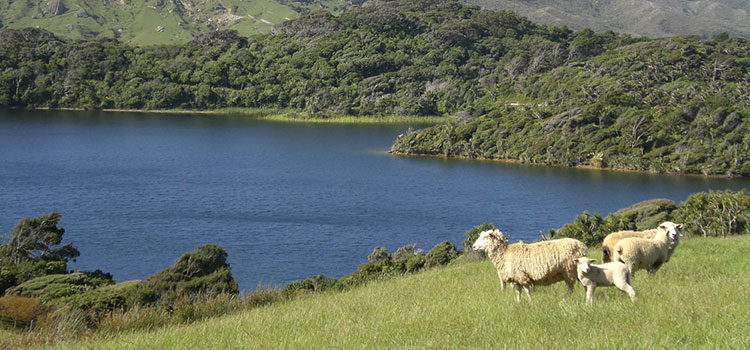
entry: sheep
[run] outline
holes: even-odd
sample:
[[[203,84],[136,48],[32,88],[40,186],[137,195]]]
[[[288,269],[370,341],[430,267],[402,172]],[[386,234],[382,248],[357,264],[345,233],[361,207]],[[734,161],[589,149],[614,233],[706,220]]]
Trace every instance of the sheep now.
[[[568,288],[565,300],[572,293],[577,280],[576,265],[573,260],[578,257],[586,255],[587,249],[586,245],[575,239],[567,238],[545,241],[530,244],[518,243],[508,245],[508,241],[498,229],[481,232],[472,247],[475,251],[483,250],[493,262],[502,281],[512,284],[516,292],[516,301],[520,303],[522,287],[531,303],[530,287],[537,285],[546,285],[565,280]]]
[[[650,239],[634,237],[626,238],[619,241],[615,246],[614,251],[613,260],[624,263],[628,268],[632,276],[639,269],[646,269],[650,275],[654,275],[663,263],[669,260],[671,255],[670,250],[674,251],[682,224],[676,224],[672,222],[665,222],[659,225],[656,235]]]
[[[657,229],[650,229],[652,230],[640,231],[630,231],[630,230],[611,233],[605,237],[602,243],[602,259],[603,263],[607,263],[612,262],[612,253],[615,246],[621,239],[632,237],[648,238],[649,239],[654,237],[656,233]]]
[[[630,284],[630,272],[625,264],[618,262],[613,262],[597,265],[591,265],[597,260],[585,257],[581,257],[573,261],[577,264],[577,275],[579,280],[586,289],[586,301],[593,304],[593,297],[594,291],[597,286],[615,286],[623,292],[628,294],[634,303],[636,295],[634,290]]]
[[[603,263],[608,263],[614,261],[612,258],[614,248],[619,241],[625,238],[636,237],[650,239],[655,236],[659,229],[657,228],[641,231],[628,231],[630,230],[614,232],[605,237],[602,243],[602,259]],[[675,249],[679,243],[679,237],[681,233],[680,232],[670,244],[668,257],[665,262],[669,261]]]

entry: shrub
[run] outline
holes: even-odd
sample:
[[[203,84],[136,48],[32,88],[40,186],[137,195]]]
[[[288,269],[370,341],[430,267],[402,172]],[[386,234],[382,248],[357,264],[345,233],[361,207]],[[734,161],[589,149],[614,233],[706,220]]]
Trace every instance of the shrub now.
[[[37,298],[9,295],[0,298],[0,322],[15,327],[19,327],[26,328],[30,327],[37,321],[41,320],[50,310],[48,306],[41,304]]]
[[[222,293],[239,294],[238,284],[231,274],[231,270],[226,260],[227,254],[223,248],[214,244],[207,244],[202,246],[197,246],[191,251],[182,255],[171,267],[149,276],[138,286],[139,302],[144,304],[160,302],[167,304],[178,297],[191,294],[217,294]]]
[[[328,277],[322,274],[321,274],[302,280],[290,282],[284,287],[283,291],[287,296],[292,296],[303,293],[314,293],[336,288],[338,287],[338,282],[336,278]]]
[[[104,313],[120,309],[127,309],[133,307],[139,303],[141,298],[139,293],[141,281],[128,281],[116,284],[104,286],[96,289],[89,290],[80,294],[73,295],[59,300],[58,305],[67,305],[74,308],[90,312],[95,315],[100,315]]]
[[[455,245],[448,241],[443,241],[435,246],[426,254],[425,259],[425,267],[428,268],[445,265],[447,264],[458,256],[458,251]]]
[[[670,220],[671,214],[677,207],[673,201],[666,199],[653,199],[640,202],[626,208],[618,210],[614,214],[620,221],[617,226],[622,230],[626,229],[631,230],[644,230],[656,228],[662,222]],[[612,221],[614,220],[607,217],[606,220]]]
[[[682,231],[685,235],[691,236],[716,237],[725,237],[729,235],[750,233],[750,198],[744,190],[736,193],[726,189],[726,191],[713,191],[696,193],[688,197],[673,213],[674,221],[684,224]]]
[[[597,213],[590,215],[588,211],[584,211],[584,213],[576,217],[572,223],[566,224],[561,228],[557,230],[549,230],[549,238],[560,238],[565,237],[574,238],[582,241],[587,245],[592,245],[601,242],[607,234],[618,230],[627,223],[618,216],[614,215],[609,215],[606,221],[601,215]]]
[[[417,254],[408,258],[405,263],[406,272],[411,273],[416,272],[420,270],[424,267],[426,263],[426,259],[424,254]]]
[[[12,288],[7,289],[6,293],[11,294],[39,298],[42,303],[53,303],[58,299],[82,293],[86,291],[114,283],[111,276],[100,271],[90,273],[76,272],[68,274],[60,274],[48,275],[32,279]]]
[[[34,278],[52,274],[61,274],[66,272],[68,260],[73,260],[80,255],[79,251],[70,244],[60,247],[55,247],[61,244],[65,229],[57,225],[62,215],[56,211],[33,219],[28,217],[22,219],[17,222],[12,231],[8,243],[0,245],[0,296],[7,289]]]
[[[388,254],[386,249],[382,247],[375,247],[372,252],[372,253],[368,255],[368,261],[373,263],[379,261],[383,259],[388,258]]]

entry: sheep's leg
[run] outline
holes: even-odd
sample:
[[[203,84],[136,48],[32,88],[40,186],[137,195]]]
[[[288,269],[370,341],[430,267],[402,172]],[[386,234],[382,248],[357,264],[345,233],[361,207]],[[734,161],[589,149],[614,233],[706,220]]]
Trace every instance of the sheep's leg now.
[[[646,270],[648,271],[649,276],[654,276],[655,274],[663,263],[664,262],[657,262],[653,264],[650,269]]]
[[[501,287],[501,291],[504,291],[505,287],[505,283],[501,276],[500,271],[497,271],[499,279],[500,279]]]
[[[636,298],[636,294],[632,286],[626,284],[625,287],[624,291],[628,294],[632,302],[635,302]]]
[[[564,298],[563,299],[563,300],[567,300],[572,294],[574,290],[575,282],[576,284],[577,279],[565,279],[568,289]]]
[[[532,302],[532,299],[530,293],[530,289],[528,285],[525,285],[523,288],[529,300],[529,302]]]
[[[517,283],[513,283],[513,286],[516,292],[516,299],[517,303],[520,303],[521,293],[521,288],[520,284]]]
[[[636,269],[635,271],[636,265],[626,264],[627,267],[629,272],[630,272],[630,279],[632,280],[634,277],[635,273]]]
[[[590,285],[586,286],[586,299],[587,303],[591,304],[593,303],[593,299],[595,287],[594,283]]]

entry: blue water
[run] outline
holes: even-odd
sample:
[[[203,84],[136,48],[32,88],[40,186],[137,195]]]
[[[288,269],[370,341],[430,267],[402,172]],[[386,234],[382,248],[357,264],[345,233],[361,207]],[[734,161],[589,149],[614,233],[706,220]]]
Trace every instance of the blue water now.
[[[508,164],[488,161],[447,160],[438,158],[393,156],[386,152],[397,135],[405,131],[408,125],[329,125],[266,122],[223,116],[87,112],[0,110],[0,232],[6,238],[18,219],[61,211],[66,240],[81,250],[81,257],[70,267],[83,270],[101,269],[114,275],[117,281],[143,278],[172,264],[180,255],[198,245],[217,242],[228,251],[230,264],[242,290],[264,285],[277,285],[318,274],[340,277],[357,269],[376,245],[392,250],[411,242],[425,250],[446,239],[460,246],[465,231],[484,222],[493,222],[512,239],[536,240],[541,232],[560,227],[585,210],[605,214],[645,199],[668,198],[680,202],[693,192],[711,189],[750,189],[750,180],[671,176]]]

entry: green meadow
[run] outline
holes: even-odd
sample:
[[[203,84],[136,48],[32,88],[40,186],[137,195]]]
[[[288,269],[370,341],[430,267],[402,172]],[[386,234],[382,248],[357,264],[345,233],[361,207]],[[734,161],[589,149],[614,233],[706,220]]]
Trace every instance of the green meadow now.
[[[632,282],[639,298],[634,304],[614,288],[597,288],[593,305],[585,304],[583,289],[579,284],[570,300],[561,301],[566,289],[563,283],[537,288],[532,292],[533,303],[524,299],[517,305],[512,288],[502,291],[491,261],[457,261],[446,267],[372,283],[344,292],[327,292],[239,311],[229,315],[190,324],[176,325],[126,333],[106,332],[39,347],[54,349],[543,349],[574,349],[578,348],[631,349],[687,348],[704,349],[740,349],[750,347],[750,288],[749,267],[750,237],[737,236],[729,238],[685,238],[671,259],[653,278],[638,270]],[[591,247],[589,256],[598,258],[600,254],[598,247]]]

